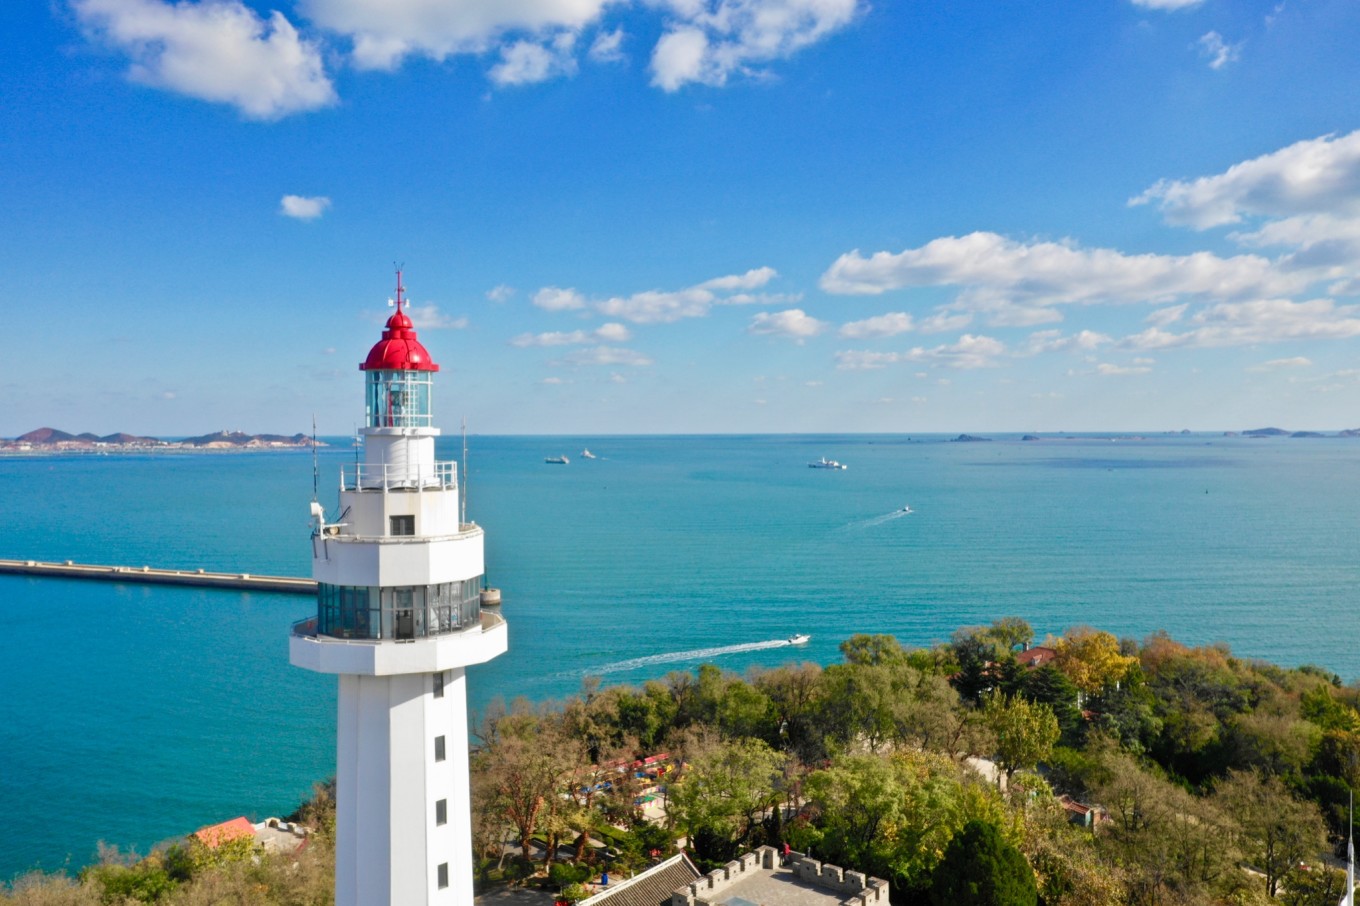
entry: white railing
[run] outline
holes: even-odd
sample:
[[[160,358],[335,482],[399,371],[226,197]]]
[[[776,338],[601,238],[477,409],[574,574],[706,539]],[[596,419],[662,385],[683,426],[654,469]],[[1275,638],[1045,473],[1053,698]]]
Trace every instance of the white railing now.
[[[426,464],[358,463],[341,467],[341,491],[365,490],[418,489],[432,489],[445,490],[457,488],[457,463],[453,461],[438,461]]]

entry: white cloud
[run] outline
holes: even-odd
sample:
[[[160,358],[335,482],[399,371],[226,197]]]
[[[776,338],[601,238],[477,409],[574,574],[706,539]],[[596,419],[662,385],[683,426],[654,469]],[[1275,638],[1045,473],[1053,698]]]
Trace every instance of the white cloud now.
[[[1096,350],[1099,346],[1113,342],[1112,338],[1099,332],[1084,330],[1072,335],[1065,336],[1058,330],[1047,330],[1033,333],[1028,337],[1022,353],[1028,355],[1052,352],[1060,352],[1074,350],[1087,352]]]
[[[715,298],[713,293],[700,287],[692,287],[687,289],[671,292],[652,290],[640,292],[627,297],[614,297],[599,303],[595,307],[601,314],[643,324],[670,323],[686,318],[703,316],[707,314]]]
[[[1360,336],[1360,306],[1336,306],[1331,299],[1319,299],[1296,303],[1284,298],[1237,303],[1222,303],[1209,307],[1189,319],[1192,329],[1179,333],[1168,332],[1156,326],[1120,340],[1120,346],[1137,349],[1226,347],[1263,344],[1287,340],[1310,339],[1341,339]]]
[[[762,312],[755,315],[747,329],[750,333],[788,338],[800,343],[825,331],[829,324],[808,315],[799,308],[776,312]]]
[[[1203,0],[1132,0],[1133,5],[1147,9],[1165,10],[1170,11],[1190,8],[1199,5]]]
[[[1308,357],[1299,356],[1294,357],[1274,359],[1248,367],[1247,371],[1258,372],[1267,372],[1290,368],[1311,367],[1313,363]]]
[[[994,311],[1001,323],[1039,323],[1043,313],[1032,310],[1055,304],[1169,301],[1183,295],[1226,298],[1287,292],[1307,284],[1305,279],[1284,274],[1267,259],[1253,254],[1222,258],[1204,251],[1183,256],[1148,254],[1130,255],[1111,249],[1084,249],[1071,242],[1018,242],[990,232],[976,232],[963,237],[940,237],[918,248],[896,253],[880,251],[867,258],[857,250],[841,255],[823,275],[819,284],[828,292],[846,294],[875,294],[910,286],[959,286],[964,289],[952,307],[977,311]]]
[[[592,331],[580,330],[568,332],[551,332],[535,334],[527,333],[516,336],[510,341],[511,345],[518,347],[548,347],[566,345],[581,345],[589,343],[612,342],[625,342],[631,339],[631,334],[625,325],[614,323],[607,323]]]
[[[1122,366],[1109,363],[1099,363],[1096,368],[1095,373],[1104,376],[1122,376],[1146,374],[1150,372],[1151,368],[1145,365],[1136,365]]]
[[[488,73],[490,80],[499,86],[512,86],[538,83],[562,76],[571,76],[577,72],[577,64],[573,54],[575,35],[566,31],[545,44],[523,39],[501,47],[501,59]]]
[[[207,101],[232,105],[250,119],[271,120],[336,103],[336,96],[331,81],[325,73],[321,51],[315,43],[300,38],[297,31],[283,14],[274,10],[266,22],[239,0],[210,0],[172,4],[156,0],[73,0],[73,8],[82,25],[93,35],[126,53],[132,60],[129,77],[138,82]]]
[[[859,0],[660,0],[673,19],[652,52],[652,84],[670,92],[692,82],[715,86],[723,85],[732,74],[757,73],[756,66],[786,57],[848,25],[864,7]]]
[[[1155,310],[1146,317],[1146,322],[1159,327],[1163,327],[1180,320],[1188,308],[1188,303],[1181,304]]]
[[[937,346],[933,348],[915,347],[905,352],[880,353],[865,351],[841,351],[836,354],[837,368],[841,370],[864,370],[882,368],[889,364],[906,363],[925,363],[965,370],[996,366],[998,358],[1005,353],[1007,347],[1001,342],[991,337],[963,334],[956,343]]]
[[[757,289],[765,285],[777,275],[777,271],[771,267],[763,266],[738,275],[729,275],[711,279],[698,284],[698,288],[722,291],[747,290]]]
[[[487,299],[495,303],[502,303],[514,296],[515,290],[514,288],[504,284],[500,284],[485,293]]]
[[[443,313],[435,304],[416,305],[412,304],[407,306],[405,310],[416,329],[466,329],[469,320],[465,317],[454,318]]]
[[[891,312],[882,315],[842,325],[838,332],[840,336],[852,339],[863,339],[895,336],[913,330],[913,319],[910,314],[902,312]]]
[[[927,334],[951,332],[965,328],[973,322],[973,315],[967,312],[957,313],[942,310],[916,323],[917,332]]]
[[[1208,59],[1210,68],[1217,70],[1239,59],[1242,44],[1228,44],[1217,31],[1209,31],[1198,39],[1197,44],[1200,50],[1201,55]]]
[[[543,378],[540,382],[545,385],[563,385],[569,382],[558,376],[550,376]]]
[[[640,367],[653,365],[653,360],[637,351],[614,347],[601,346],[574,352],[561,360],[560,364],[577,365],[596,365],[613,366],[618,365]]]
[[[1295,143],[1277,151],[1233,165],[1224,173],[1192,180],[1161,180],[1130,201],[1131,205],[1156,202],[1168,222],[1202,229],[1241,222],[1246,215],[1285,217],[1310,214],[1326,214],[1360,216],[1360,129],[1341,137],[1330,135]]]
[[[300,0],[299,6],[313,23],[352,39],[354,61],[360,68],[393,69],[407,56],[416,53],[439,61],[457,53],[478,54],[498,46],[507,35],[530,37],[567,32],[575,34],[599,18],[608,0],[402,0]]]
[[[586,304],[585,299],[574,289],[549,286],[542,288],[536,292],[532,300],[533,305],[547,311],[559,311],[578,310],[584,308]]]
[[[331,205],[330,197],[320,196],[309,197],[294,195],[284,195],[281,200],[280,211],[282,215],[301,220],[311,220],[319,218]]]
[[[587,55],[592,61],[600,63],[611,63],[624,61],[626,57],[622,50],[622,43],[625,36],[625,31],[621,27],[613,30],[600,32],[592,43]]]

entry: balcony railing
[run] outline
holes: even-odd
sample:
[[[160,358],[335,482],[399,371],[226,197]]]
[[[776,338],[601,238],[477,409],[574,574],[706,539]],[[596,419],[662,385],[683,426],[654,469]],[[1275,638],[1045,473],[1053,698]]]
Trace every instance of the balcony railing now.
[[[457,488],[457,463],[453,461],[438,461],[431,463],[422,464],[408,463],[358,463],[341,467],[341,491],[367,490],[406,490],[413,489],[446,490]]]

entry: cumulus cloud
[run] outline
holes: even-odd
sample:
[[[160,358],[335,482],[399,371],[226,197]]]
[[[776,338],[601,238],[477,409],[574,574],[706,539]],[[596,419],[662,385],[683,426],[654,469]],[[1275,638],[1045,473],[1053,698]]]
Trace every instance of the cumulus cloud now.
[[[1331,298],[1296,302],[1286,299],[1270,299],[1238,303],[1220,303],[1207,308],[1188,319],[1190,329],[1177,333],[1155,326],[1121,340],[1119,346],[1136,349],[1229,347],[1304,339],[1341,339],[1360,336],[1360,306],[1337,306]]]
[[[439,61],[457,53],[480,54],[499,45],[507,35],[530,37],[562,33],[578,33],[599,18],[608,0],[430,0],[300,0],[299,6],[312,23],[351,39],[353,60],[362,69],[393,69],[409,55],[422,55]]]
[[[892,312],[882,315],[844,324],[839,330],[840,336],[852,339],[863,339],[888,337],[911,331],[913,327],[913,319],[910,314],[902,312]]]
[[[1102,376],[1122,376],[1146,374],[1152,370],[1149,366],[1140,364],[1128,365],[1118,365],[1110,363],[1099,363],[1095,369],[1095,373]]]
[[[465,317],[456,318],[445,314],[435,304],[413,305],[406,306],[405,311],[411,319],[414,327],[418,329],[466,329],[469,320]]]
[[[576,36],[570,32],[560,34],[546,44],[522,39],[502,47],[500,60],[487,74],[496,85],[508,86],[538,83],[562,76],[575,75],[578,65],[572,54]]]
[[[607,323],[594,330],[578,330],[569,332],[523,333],[511,339],[510,344],[517,347],[545,347],[606,342],[626,342],[631,339],[631,333],[625,325],[614,323]]]
[[[273,11],[266,21],[239,0],[204,0],[172,4],[158,0],[73,0],[72,6],[79,21],[92,36],[126,53],[132,61],[128,76],[134,81],[207,101],[232,105],[249,119],[274,120],[294,113],[330,105],[337,101],[333,86],[324,69],[321,50],[316,43],[302,39],[284,14]]]
[[[1030,355],[1051,352],[1075,351],[1092,352],[1102,345],[1112,343],[1112,338],[1102,333],[1086,330],[1070,335],[1064,335],[1058,330],[1048,330],[1031,333],[1020,353]]]
[[[282,215],[301,220],[313,220],[319,218],[331,205],[330,197],[320,196],[309,197],[294,195],[284,195],[281,200],[280,211]]]
[[[1311,367],[1313,363],[1308,357],[1299,356],[1293,357],[1274,359],[1248,367],[1247,371],[1258,372],[1267,372],[1290,368]]]
[[[558,364],[577,365],[629,366],[638,367],[651,366],[654,360],[636,351],[617,347],[599,346],[574,352],[562,359]]]
[[[1210,68],[1217,70],[1239,59],[1242,44],[1228,44],[1218,32],[1211,30],[1199,38],[1197,42],[1201,56],[1208,58]]]
[[[588,56],[592,61],[600,63],[611,63],[624,61],[626,57],[622,50],[622,45],[625,33],[622,27],[609,31],[602,31],[595,38],[588,52]]]
[[[1360,129],[1340,137],[1329,135],[1303,141],[1233,166],[1221,174],[1189,180],[1161,180],[1131,200],[1130,204],[1156,203],[1168,223],[1203,229],[1240,222],[1247,216],[1287,217],[1314,214],[1360,216]]]
[[[1187,294],[1219,299],[1286,292],[1306,286],[1306,279],[1285,274],[1268,259],[1253,254],[1223,258],[1204,251],[1182,256],[1150,254],[1129,255],[1113,249],[1085,249],[1071,242],[1018,242],[990,232],[938,238],[921,247],[897,253],[880,251],[866,258],[857,250],[841,255],[821,277],[821,287],[829,292],[843,294],[875,294],[911,286],[961,286],[955,308],[993,313],[998,323],[1009,326],[1040,323],[1055,318],[1039,309],[1059,304],[1166,302]]]
[[[758,72],[758,66],[791,55],[851,23],[863,7],[860,0],[660,0],[672,20],[654,48],[651,61],[652,84],[670,93],[691,82],[720,87],[734,74]]]
[[[502,303],[514,296],[515,290],[514,288],[504,284],[500,284],[485,293],[487,299],[494,303]]]
[[[586,307],[586,299],[573,289],[548,286],[541,289],[536,292],[532,300],[533,305],[547,311],[559,311],[578,310]]]
[[[755,289],[763,286],[778,275],[773,268],[761,267],[739,274],[719,276],[679,290],[648,290],[625,296],[615,296],[593,303],[593,308],[602,315],[641,324],[671,323],[684,319],[706,316],[715,305],[779,304],[792,298],[781,294],[755,294],[733,291]],[[546,287],[534,296],[534,304],[548,310],[575,310],[585,308],[590,303],[574,289]]]
[[[828,327],[826,323],[808,315],[799,308],[776,312],[762,312],[755,315],[747,329],[750,333],[788,338],[800,343],[823,332]]]
[[[837,368],[841,370],[865,370],[882,368],[890,364],[907,363],[924,363],[959,369],[975,369],[995,366],[1006,351],[1005,344],[993,338],[979,335],[964,334],[954,344],[944,344],[932,348],[916,347],[904,352],[841,351],[836,354]]]

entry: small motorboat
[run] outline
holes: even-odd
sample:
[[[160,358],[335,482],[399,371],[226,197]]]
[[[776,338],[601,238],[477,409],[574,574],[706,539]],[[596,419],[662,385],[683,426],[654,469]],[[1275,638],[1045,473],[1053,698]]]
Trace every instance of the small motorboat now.
[[[915,511],[908,505],[904,505],[899,511],[900,513],[905,514],[909,514]]]
[[[787,639],[787,644],[792,645],[802,645],[807,644],[810,640],[811,636],[807,634],[795,634]]]
[[[569,463],[569,459],[565,455],[545,458],[545,463],[550,464],[562,464],[564,465]]]
[[[597,459],[596,455],[591,452],[588,448],[584,448],[580,456],[584,459]]]
[[[842,470],[849,468],[846,465],[835,460],[829,460],[823,457],[816,461],[808,463],[809,468],[819,469]]]

